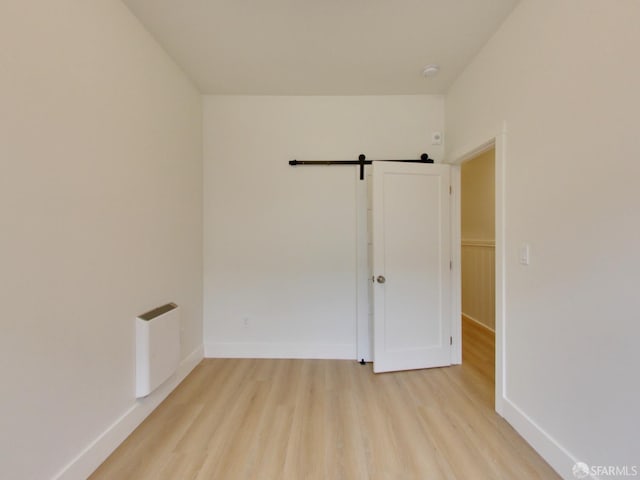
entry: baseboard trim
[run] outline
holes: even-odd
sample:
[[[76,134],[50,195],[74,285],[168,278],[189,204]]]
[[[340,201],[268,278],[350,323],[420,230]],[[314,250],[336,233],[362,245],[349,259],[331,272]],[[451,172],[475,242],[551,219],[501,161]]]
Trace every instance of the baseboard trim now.
[[[462,312],[462,316],[469,321],[473,322],[479,326],[495,334],[495,330],[488,326],[471,316]]]
[[[56,475],[52,480],[78,480],[88,478],[104,461],[142,422],[184,379],[200,362],[204,356],[204,348],[200,346],[180,362],[177,372],[154,392],[145,398],[136,400],[135,404],[93,441],[75,458]]]
[[[504,398],[502,403],[503,407],[502,415],[514,428],[545,460],[564,480],[571,480],[575,478],[572,472],[572,468],[579,460],[568,451],[557,441],[542,428],[531,419],[528,415],[508,398]],[[599,480],[597,478],[590,475],[587,478],[594,480]]]
[[[205,344],[205,358],[263,358],[286,359],[331,359],[356,360],[356,344],[295,344],[271,343],[209,342]]]

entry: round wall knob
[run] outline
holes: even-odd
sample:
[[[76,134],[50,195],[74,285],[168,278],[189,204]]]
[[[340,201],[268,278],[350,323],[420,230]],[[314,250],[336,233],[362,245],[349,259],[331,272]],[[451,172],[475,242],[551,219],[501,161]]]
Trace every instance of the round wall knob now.
[[[380,275],[381,276],[378,276],[376,280],[377,280],[378,283],[383,284],[387,281],[386,280],[384,276]]]

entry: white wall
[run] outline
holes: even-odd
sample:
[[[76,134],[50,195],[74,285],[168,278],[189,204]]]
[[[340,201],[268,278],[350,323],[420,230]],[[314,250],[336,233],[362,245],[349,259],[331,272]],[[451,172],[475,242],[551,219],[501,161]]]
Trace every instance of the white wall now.
[[[201,339],[201,96],[118,0],[79,1],[75,0],[41,1],[4,0],[0,5],[0,289],[2,312],[0,316],[0,478],[12,479],[85,478],[104,456],[158,401],[157,396],[140,403],[134,399],[134,316],[171,300],[183,307],[182,357],[196,361]]]
[[[635,465],[640,458],[638,435],[640,428],[640,383],[638,379],[640,327],[637,298],[640,233],[638,183],[640,176],[638,120],[640,109],[640,58],[637,47],[640,43],[640,2],[633,0],[523,0],[450,90],[446,99],[448,159],[454,160],[499,132],[504,121],[507,127],[505,208],[506,212],[506,416],[540,450],[564,478],[572,478],[571,466],[576,458],[592,465]],[[531,243],[531,265],[518,265],[518,247],[525,242]]]
[[[356,208],[358,179],[356,167],[324,166],[290,167],[287,162],[293,159],[324,160],[356,159],[361,152],[373,159],[416,158],[425,151],[438,160],[442,159],[442,147],[430,146],[431,132],[443,128],[443,98],[436,96],[325,97],[280,97],[208,96],[204,101],[205,135],[205,290],[204,312],[205,351],[207,356],[356,358]]]

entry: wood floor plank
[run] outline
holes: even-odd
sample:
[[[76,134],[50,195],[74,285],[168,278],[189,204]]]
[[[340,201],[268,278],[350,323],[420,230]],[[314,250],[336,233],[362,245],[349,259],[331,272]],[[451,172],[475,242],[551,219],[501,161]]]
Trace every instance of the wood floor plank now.
[[[205,359],[192,373],[94,473],[90,479],[148,480],[425,480],[511,480],[515,478],[550,480],[560,478],[532,448],[493,410],[494,340],[491,332],[469,321],[463,321],[463,365],[444,368],[373,375],[371,365],[362,366],[354,361],[309,360]]]

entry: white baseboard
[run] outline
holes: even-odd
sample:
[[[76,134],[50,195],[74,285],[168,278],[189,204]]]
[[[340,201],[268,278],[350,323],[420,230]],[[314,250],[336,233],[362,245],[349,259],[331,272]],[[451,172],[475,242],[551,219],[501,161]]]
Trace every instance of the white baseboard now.
[[[356,360],[356,344],[322,344],[274,343],[206,342],[205,347],[205,358],[263,358],[286,359],[333,359]]]
[[[569,452],[550,435],[538,425],[525,413],[510,400],[504,397],[502,404],[503,408],[502,415],[514,428],[545,460],[564,480],[574,480],[575,478],[572,472],[572,468],[579,460]],[[589,475],[587,478],[594,480],[599,480]]]
[[[142,422],[184,379],[202,360],[204,355],[203,347],[200,346],[185,358],[180,364],[176,373],[155,391],[145,398],[139,399],[125,413],[94,440],[74,459],[57,474],[52,480],[84,480],[99,467],[102,463]]]

